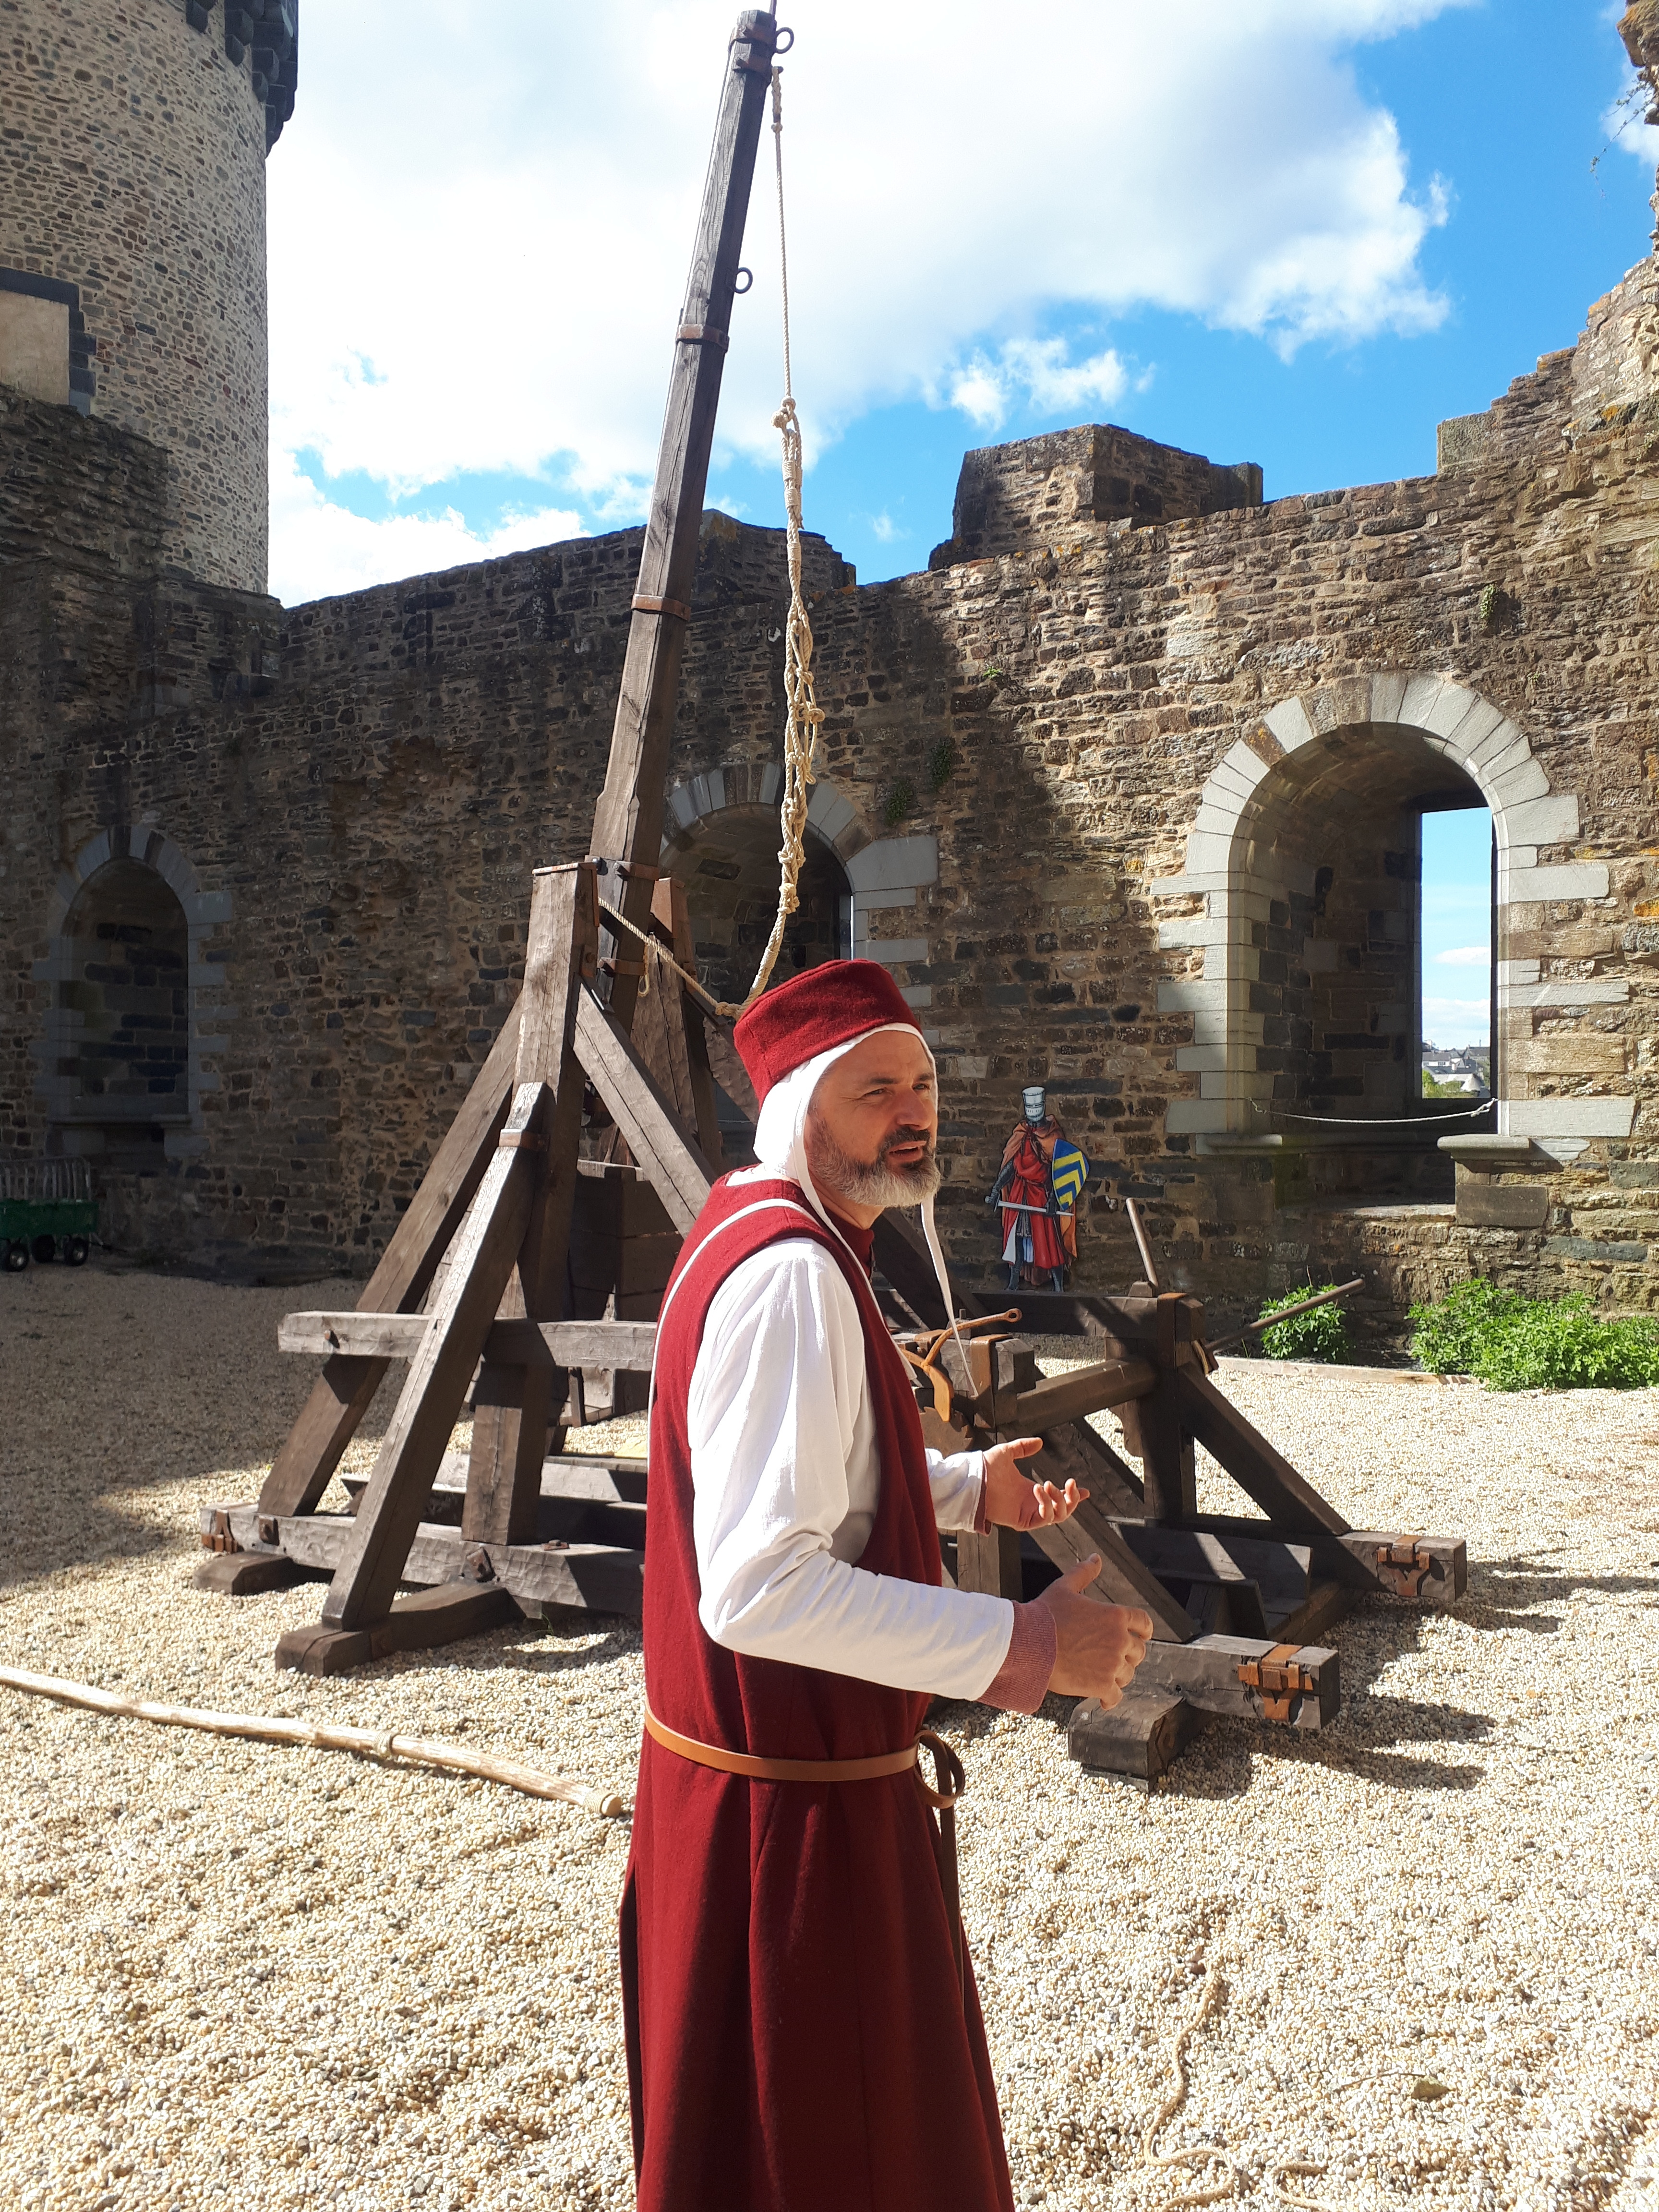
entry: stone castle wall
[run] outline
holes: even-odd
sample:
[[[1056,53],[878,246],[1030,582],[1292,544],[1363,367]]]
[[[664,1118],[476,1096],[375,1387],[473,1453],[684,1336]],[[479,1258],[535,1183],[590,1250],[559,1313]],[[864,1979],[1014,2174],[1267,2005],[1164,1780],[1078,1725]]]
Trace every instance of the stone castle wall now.
[[[824,742],[813,822],[846,868],[860,945],[887,960],[938,1043],[945,1082],[943,1225],[964,1275],[983,1280],[993,1251],[981,1201],[1024,1085],[1037,1080],[1098,1168],[1077,1279],[1107,1286],[1132,1271],[1121,1199],[1146,1200],[1172,1273],[1235,1309],[1315,1267],[1360,1265],[1376,1285],[1373,1316],[1477,1266],[1626,1307],[1659,1306],[1659,1094],[1653,1081],[1659,962],[1659,428],[1640,398],[1581,417],[1571,364],[1547,363],[1528,396],[1534,430],[1427,479],[1279,501],[1233,506],[1151,524],[1089,512],[1081,462],[1127,436],[1094,428],[975,459],[969,477],[1018,488],[1024,542],[861,589],[821,542],[811,557]],[[112,1225],[124,1240],[251,1274],[370,1265],[510,1003],[520,969],[530,868],[581,852],[605,763],[640,540],[621,532],[296,609],[152,574],[94,517],[70,529],[19,524],[0,611],[0,759],[10,794],[0,933],[20,956],[0,1046],[10,1145],[72,1141],[74,916],[103,869],[136,858],[173,887],[190,935],[191,1069],[148,1164],[106,1176]],[[1418,1018],[1401,946],[1413,915],[1413,808],[1448,791],[1491,804],[1500,836],[1500,1146],[1451,1162],[1431,1121],[1399,1134]],[[782,560],[777,536],[708,518],[671,775],[673,836],[694,886],[698,826],[765,801],[781,719]],[[96,420],[71,428],[136,488],[154,481],[152,450]],[[1644,264],[1592,319],[1639,336],[1653,270]],[[72,418],[19,401],[10,419],[22,445]],[[1626,390],[1641,368],[1601,357],[1596,386]]]
[[[170,496],[162,548],[167,561],[210,582],[263,592],[267,561],[267,376],[264,164],[268,140],[292,105],[293,0],[259,0],[261,21],[234,8],[235,24],[264,41],[255,48],[197,0],[13,0],[0,16],[6,129],[0,135],[0,338],[9,316],[30,322],[30,345],[15,357],[36,362],[52,317],[61,316],[69,401],[165,451]]]

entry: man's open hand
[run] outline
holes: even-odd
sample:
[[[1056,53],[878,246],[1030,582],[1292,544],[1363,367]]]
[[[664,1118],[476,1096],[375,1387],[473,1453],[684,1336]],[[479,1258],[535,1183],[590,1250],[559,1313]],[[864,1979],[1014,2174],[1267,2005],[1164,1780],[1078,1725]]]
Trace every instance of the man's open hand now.
[[[1057,1658],[1048,1686],[1053,1694],[1097,1697],[1104,1707],[1116,1706],[1144,1656],[1153,1629],[1151,1617],[1141,1609],[1103,1604],[1083,1594],[1101,1571],[1101,1560],[1097,1554],[1080,1563],[1041,1593],[1036,1601],[1054,1614],[1058,1635]]]
[[[1038,1453],[1042,1448],[1041,1437],[1023,1437],[994,1447],[986,1453],[986,1516],[990,1524],[1019,1529],[1056,1525],[1067,1520],[1091,1492],[1070,1480],[1062,1490],[1049,1481],[1034,1483],[1018,1470],[1018,1461]]]

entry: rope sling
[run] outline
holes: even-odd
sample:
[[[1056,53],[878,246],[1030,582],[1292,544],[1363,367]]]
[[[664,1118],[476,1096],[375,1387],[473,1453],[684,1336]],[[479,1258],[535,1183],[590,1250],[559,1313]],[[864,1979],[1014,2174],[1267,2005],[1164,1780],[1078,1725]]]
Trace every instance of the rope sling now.
[[[789,918],[799,908],[798,880],[805,859],[805,835],[818,730],[825,717],[817,702],[812,664],[815,643],[802,581],[802,441],[793,386],[786,218],[781,143],[782,123],[781,70],[775,64],[770,76],[780,252],[784,397],[773,424],[781,431],[790,605],[784,628],[784,782],[780,810],[780,884],[776,911],[754,982],[741,1005],[718,1000],[653,937],[605,901],[600,907],[608,921],[632,934],[722,1020],[732,1021],[766,989],[781,951]],[[647,958],[641,994],[648,994],[650,962]]]

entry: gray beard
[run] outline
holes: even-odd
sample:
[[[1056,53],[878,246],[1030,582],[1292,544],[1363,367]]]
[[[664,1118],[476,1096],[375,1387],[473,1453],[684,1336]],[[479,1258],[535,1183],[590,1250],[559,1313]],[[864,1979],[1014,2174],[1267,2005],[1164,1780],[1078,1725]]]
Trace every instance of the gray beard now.
[[[929,1146],[925,1159],[912,1170],[898,1170],[886,1164],[884,1150],[872,1163],[860,1163],[844,1152],[822,1125],[807,1125],[807,1159],[815,1180],[830,1192],[866,1206],[914,1206],[935,1195],[943,1179],[933,1147]]]

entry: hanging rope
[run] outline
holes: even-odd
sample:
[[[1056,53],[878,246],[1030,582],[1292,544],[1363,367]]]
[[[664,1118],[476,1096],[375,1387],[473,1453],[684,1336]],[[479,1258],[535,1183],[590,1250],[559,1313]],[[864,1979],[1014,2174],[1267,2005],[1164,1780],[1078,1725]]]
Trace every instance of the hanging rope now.
[[[782,945],[787,923],[799,906],[798,881],[803,863],[809,788],[813,780],[817,734],[824,717],[817,702],[812,664],[814,639],[802,586],[802,442],[793,387],[782,146],[781,70],[775,66],[770,76],[780,248],[784,398],[774,421],[781,434],[790,605],[785,627],[784,787],[781,805],[780,890],[773,927],[746,1004],[752,1004],[764,991]]]

